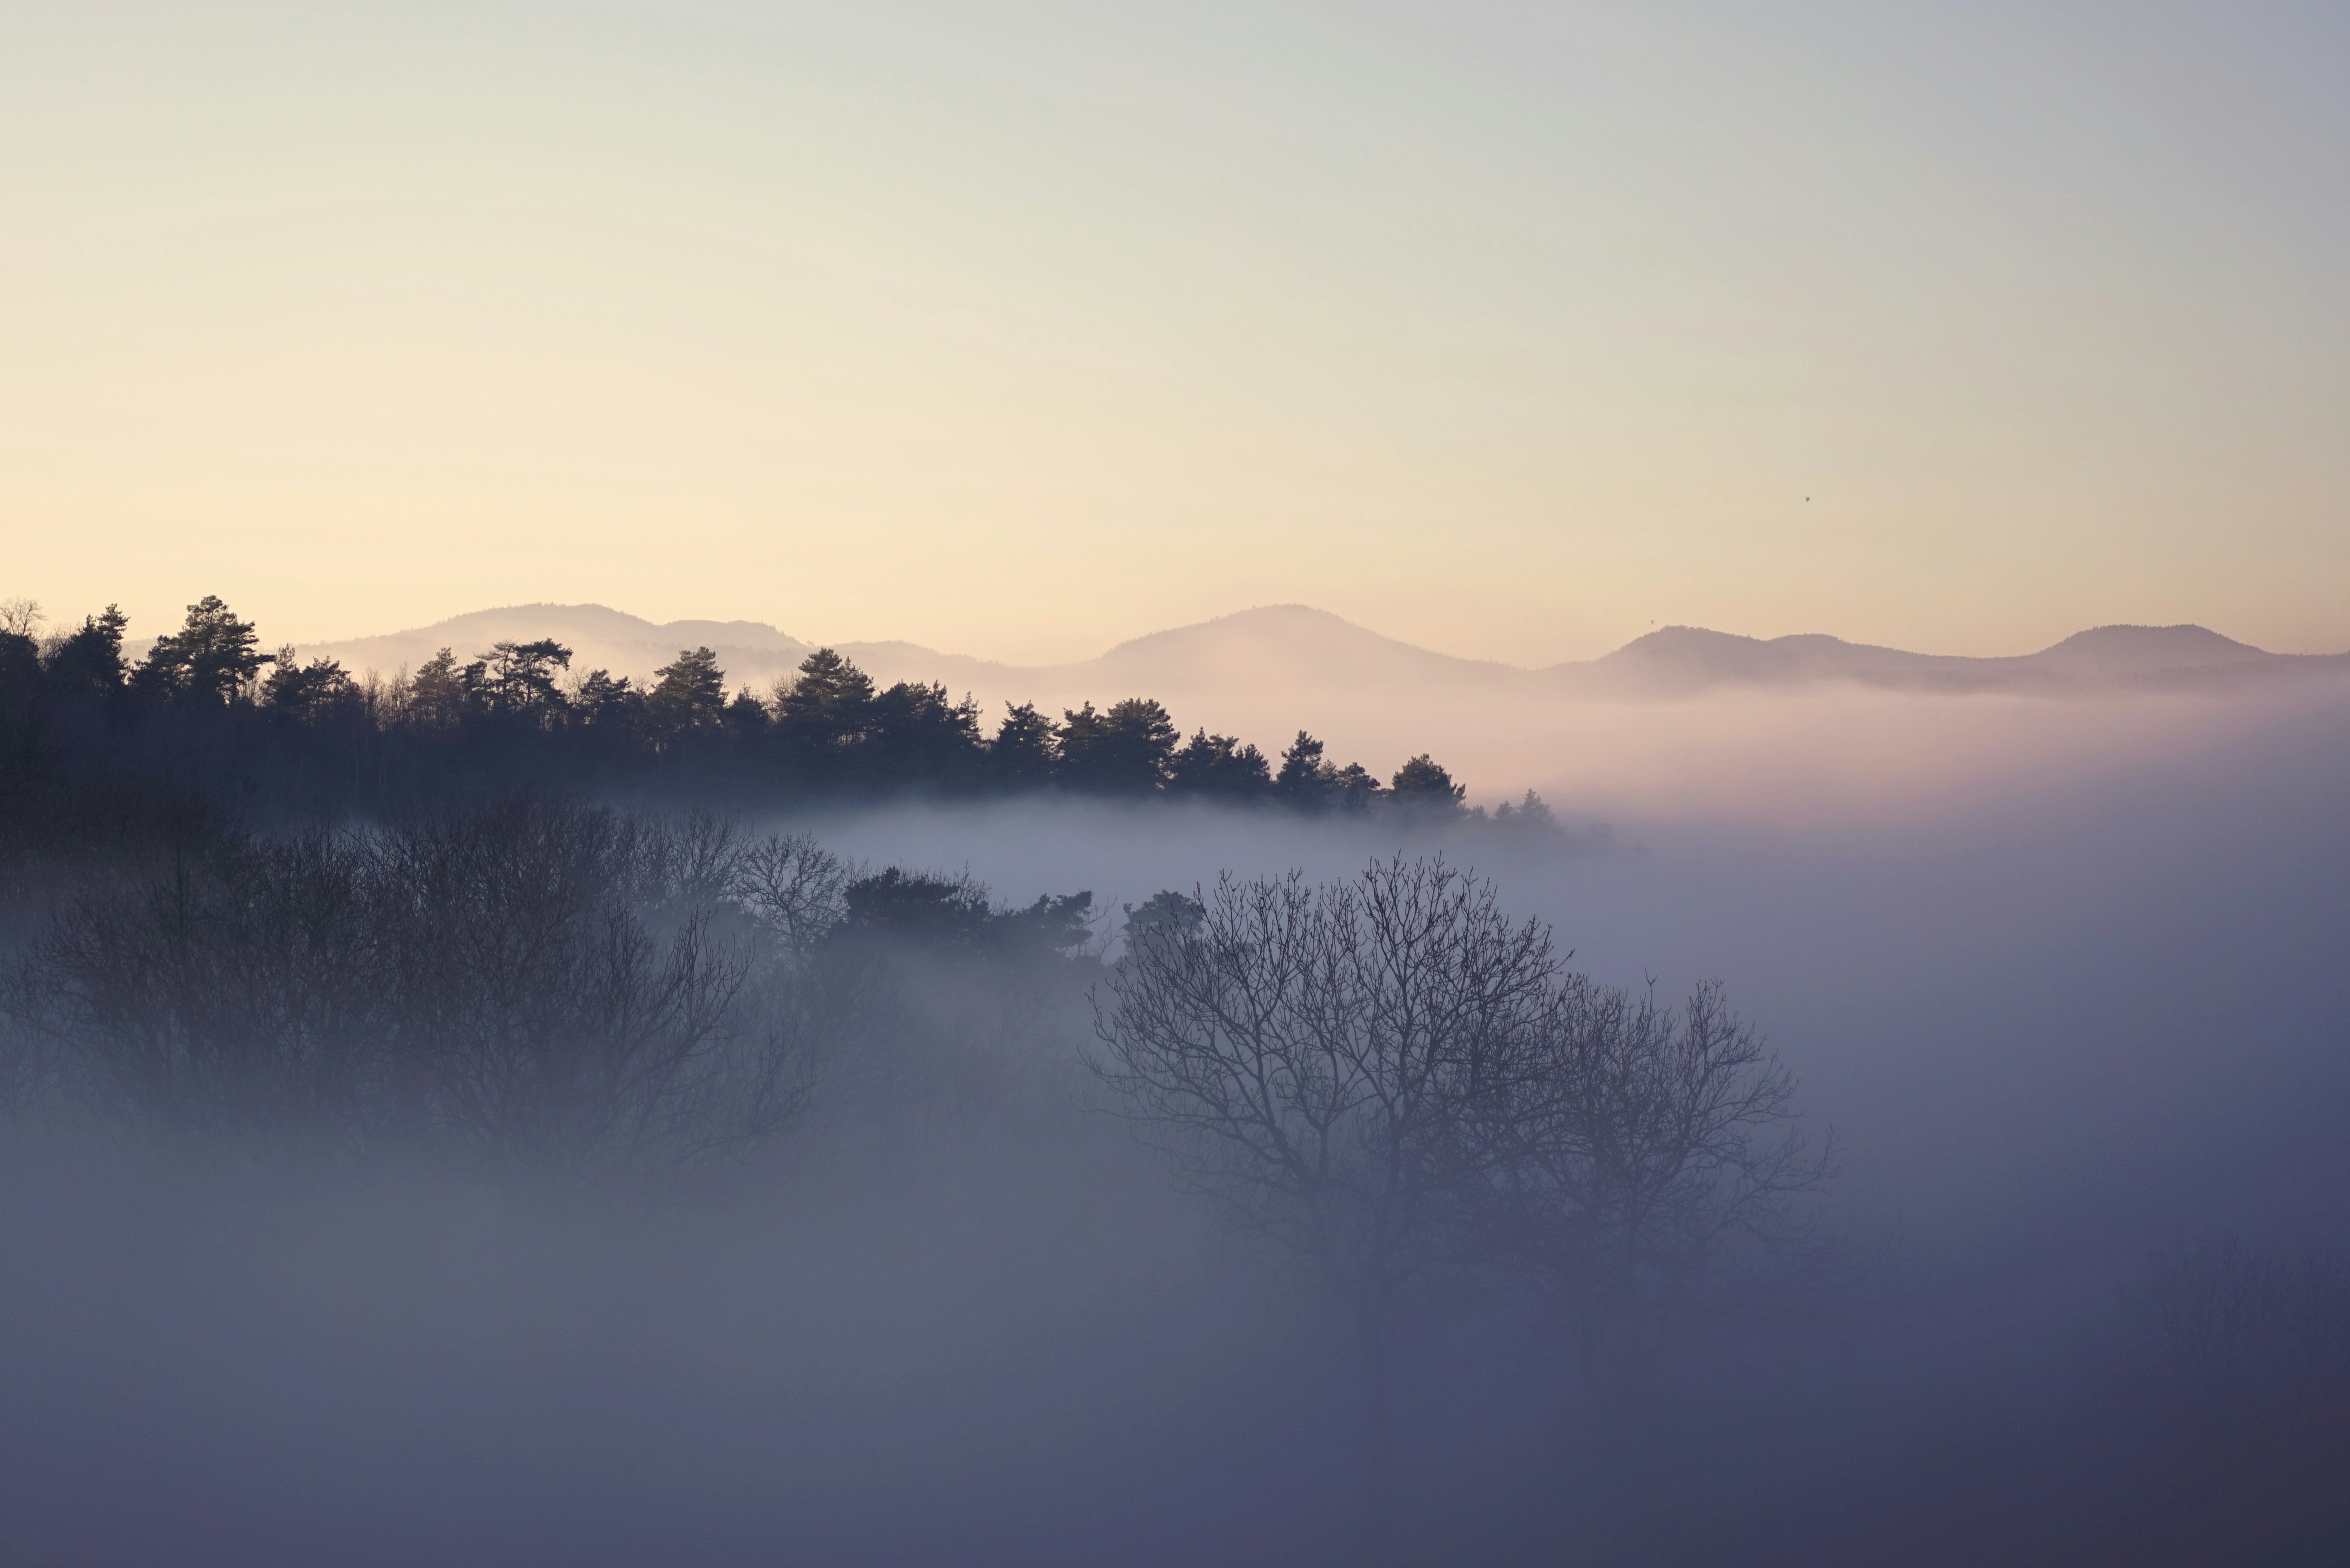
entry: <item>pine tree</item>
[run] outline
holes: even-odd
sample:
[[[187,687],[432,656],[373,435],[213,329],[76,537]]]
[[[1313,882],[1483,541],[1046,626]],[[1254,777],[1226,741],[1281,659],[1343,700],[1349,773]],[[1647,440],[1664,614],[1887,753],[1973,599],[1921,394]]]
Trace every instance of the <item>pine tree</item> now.
[[[1153,699],[1129,698],[1097,714],[1089,702],[1076,711],[1066,711],[1061,739],[1061,777],[1079,786],[1115,792],[1153,792],[1164,786],[1179,737],[1168,711]]]
[[[1271,789],[1271,774],[1265,759],[1253,744],[1242,745],[1234,737],[1209,734],[1202,729],[1170,759],[1168,787],[1171,792],[1231,800],[1258,799]]]
[[[988,748],[989,774],[998,784],[1016,789],[1042,786],[1053,779],[1058,754],[1058,737],[1052,721],[1039,713],[1033,703],[1006,704],[1007,711]]]
[[[451,649],[444,647],[413,672],[401,693],[400,711],[411,724],[428,731],[444,731],[457,726],[466,715],[470,703],[470,692],[457,667]]]
[[[224,706],[250,696],[260,670],[275,657],[259,652],[255,626],[236,617],[218,596],[207,596],[189,607],[181,631],[159,638],[133,676],[140,689],[163,698]]]
[[[1391,785],[1391,797],[1399,805],[1417,810],[1449,814],[1460,810],[1466,788],[1454,783],[1447,770],[1433,762],[1426,753],[1408,760],[1394,775]]]
[[[494,643],[490,651],[468,665],[461,674],[490,713],[528,717],[545,722],[567,705],[557,686],[558,675],[569,666],[573,651],[551,638],[526,642],[504,640]]]
[[[103,695],[121,690],[127,672],[121,651],[128,618],[111,603],[101,615],[86,618],[82,627],[62,639],[50,651],[46,661],[46,674],[52,690],[81,695]]]
[[[358,686],[338,660],[317,659],[303,666],[290,645],[275,655],[276,668],[262,686],[262,698],[271,709],[286,717],[304,723],[317,723],[354,704],[361,696]]]
[[[778,695],[777,727],[795,750],[812,759],[837,752],[861,739],[870,721],[874,692],[872,680],[852,662],[829,649],[819,649],[802,661],[795,680]]]
[[[655,671],[656,682],[645,696],[646,718],[655,743],[667,750],[692,737],[716,732],[723,722],[725,707],[723,675],[712,649],[703,647],[681,651],[675,661]]]

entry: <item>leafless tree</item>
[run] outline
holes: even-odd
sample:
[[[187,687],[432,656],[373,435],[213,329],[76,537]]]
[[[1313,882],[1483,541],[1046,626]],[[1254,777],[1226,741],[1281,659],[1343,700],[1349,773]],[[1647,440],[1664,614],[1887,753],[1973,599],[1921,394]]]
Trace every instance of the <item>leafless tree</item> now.
[[[1514,1056],[1542,1012],[1560,967],[1545,929],[1505,918],[1490,884],[1440,862],[1395,858],[1343,883],[1313,887],[1298,875],[1243,882],[1227,877],[1192,901],[1153,900],[1152,918],[1129,923],[1127,950],[1097,997],[1097,1070],[1140,1135],[1169,1156],[1180,1186],[1210,1199],[1227,1219],[1312,1263],[1345,1299],[1354,1321],[1371,1449],[1375,1508],[1392,1480],[1386,1340],[1398,1295],[1462,1244],[1461,1206],[1481,1181],[1477,1152],[1464,1134],[1482,1121],[1477,1108],[1517,1073]]]
[[[1765,1285],[1825,1262],[1828,1251],[1800,1200],[1834,1175],[1835,1147],[1800,1128],[1794,1077],[1710,983],[1677,1009],[1565,971],[1544,928],[1504,918],[1490,884],[1432,861],[1393,860],[1343,884],[1315,888],[1299,877],[1221,883],[1193,900],[1163,895],[1131,914],[1127,950],[1097,998],[1097,1069],[1124,1116],[1170,1158],[1180,1184],[1210,1199],[1226,1218],[1316,1265],[1353,1309],[1374,1452],[1375,1489],[1386,1485],[1390,1459],[1384,1340],[1399,1293],[1440,1268],[1534,1282],[1562,1321],[1590,1394],[1615,1401],[1646,1391],[1706,1327],[1763,1299]]]
[[[1479,1102],[1478,1113],[1493,1117],[1473,1141],[1486,1152],[1502,1251],[1530,1269],[1562,1315],[1589,1395],[1615,1400],[1645,1392],[1706,1327],[1757,1300],[1763,1271],[1794,1262],[1823,1262],[1827,1249],[1797,1202],[1833,1177],[1837,1158],[1833,1134],[1814,1141],[1798,1126],[1794,1076],[1726,1002],[1719,984],[1699,984],[1679,1010],[1659,1005],[1653,985],[1636,993],[1573,977],[1555,991],[1504,1094]]]
[[[19,1015],[83,1064],[119,1105],[192,1130],[348,1142],[381,1135],[421,1136],[495,1164],[607,1173],[704,1161],[748,1146],[793,1122],[811,1096],[790,954],[742,898],[743,866],[754,857],[733,825],[714,816],[635,820],[602,808],[520,799],[373,829],[234,845],[208,856],[182,856],[88,897],[58,921],[23,986]]]
[[[405,1094],[442,1131],[495,1161],[560,1165],[613,1157],[652,1156],[701,1131],[692,1113],[708,1107],[737,1039],[733,1004],[751,961],[743,944],[722,935],[720,898],[730,876],[705,825],[672,835],[599,808],[516,799],[491,808],[402,824],[375,840],[372,858],[389,896],[383,937],[395,1005],[390,1048]]]
[[[743,868],[757,846],[747,841],[739,822],[730,815],[698,807],[677,815],[628,819],[619,878],[632,904],[650,913],[671,909],[688,911],[715,909],[739,898]]]
[[[221,1134],[269,1128],[346,1136],[357,1128],[374,1084],[381,1023],[363,863],[339,836],[313,833],[286,842],[235,846],[210,854],[172,853],[150,875],[110,879],[89,890],[60,919],[26,981],[40,1032],[77,1057],[119,1104],[184,1131]]]
[[[856,870],[846,861],[824,849],[810,834],[773,835],[745,846],[734,861],[731,896],[767,929],[773,940],[791,951],[806,952],[842,921],[846,912],[844,893]]]

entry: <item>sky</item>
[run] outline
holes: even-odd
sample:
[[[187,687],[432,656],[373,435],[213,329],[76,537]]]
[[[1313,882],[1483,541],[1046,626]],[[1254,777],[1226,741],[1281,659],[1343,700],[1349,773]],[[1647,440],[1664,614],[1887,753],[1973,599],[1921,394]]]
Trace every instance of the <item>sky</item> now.
[[[1018,663],[1085,658],[1124,638],[1260,604],[1305,601],[1426,647],[1530,665],[1597,654],[1659,624],[1836,635],[1943,653],[2019,653],[2095,623],[2194,621],[2282,652],[2350,649],[2350,10],[2327,4],[1846,5],[899,4],[32,5],[18,0],[0,55],[0,589],[68,618],[119,600],[146,634],[210,591],[258,619],[271,642],[379,633],[494,604],[595,600],[651,618],[756,618],[812,640],[893,638]]]

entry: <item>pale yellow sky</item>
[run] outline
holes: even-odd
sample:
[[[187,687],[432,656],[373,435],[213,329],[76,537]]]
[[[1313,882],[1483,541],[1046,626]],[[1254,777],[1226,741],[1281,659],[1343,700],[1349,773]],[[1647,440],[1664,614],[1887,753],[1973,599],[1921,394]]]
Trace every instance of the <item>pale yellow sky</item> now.
[[[1764,635],[1811,629],[1942,652],[2019,652],[2097,622],[2193,620],[2283,651],[2350,646],[2350,18],[2321,5],[1882,7],[1412,5],[746,5],[18,6],[0,60],[0,587],[69,617],[119,599],[147,632],[208,591],[258,617],[272,641],[379,632],[501,602],[597,600],[650,617],[754,618],[813,639],[899,637],[1019,662],[1084,657],[1126,636],[1257,604],[1302,600],[1443,650],[1531,664],[1596,654],[1665,621]]]

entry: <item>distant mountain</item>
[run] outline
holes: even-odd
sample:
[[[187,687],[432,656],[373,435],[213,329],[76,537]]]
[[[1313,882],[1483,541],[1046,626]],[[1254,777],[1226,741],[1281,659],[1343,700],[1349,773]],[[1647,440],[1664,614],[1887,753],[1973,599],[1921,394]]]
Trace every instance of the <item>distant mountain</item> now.
[[[1127,695],[1190,691],[1239,681],[1269,686],[1381,688],[1401,683],[1533,687],[1536,674],[1513,666],[1447,656],[1374,633],[1323,610],[1293,605],[1258,608],[1131,639],[1092,659],[1055,666],[1014,666],[943,652],[906,641],[843,642],[833,646],[884,683],[903,680],[938,680],[954,691],[1025,698],[1077,694],[1102,701]],[[710,646],[733,683],[762,687],[791,670],[816,647],[761,622],[682,620],[658,624],[598,605],[537,604],[473,612],[415,629],[304,647],[303,656],[334,658],[354,670],[413,669],[445,646],[467,659],[498,640],[553,637],[573,649],[575,672],[600,667],[641,680],[688,647]]]
[[[839,643],[837,648],[881,681],[935,680],[983,701],[1105,701],[1139,693],[1174,700],[1212,693],[1315,691],[1370,694],[1410,689],[1431,700],[1443,691],[1522,696],[1630,698],[1686,695],[1718,688],[1785,689],[1832,683],[1933,692],[2032,692],[2229,687],[2316,671],[2350,670],[2350,656],[2274,655],[2196,626],[2094,628],[2033,654],[1988,659],[1921,654],[1812,634],[1762,639],[1686,627],[1662,628],[1598,659],[1531,670],[1441,654],[1380,635],[1308,606],[1263,607],[1131,639],[1092,659],[1055,666],[1014,667],[896,641]],[[469,659],[497,640],[554,637],[574,649],[574,671],[604,668],[641,680],[690,647],[711,646],[733,684],[764,688],[793,670],[814,646],[760,622],[684,620],[656,624],[602,606],[540,604],[473,612],[412,630],[305,648],[305,656],[336,658],[353,670],[411,670],[444,646]]]
[[[466,613],[424,627],[384,635],[305,646],[304,657],[336,659],[353,670],[371,670],[384,675],[416,668],[446,646],[463,661],[478,655],[498,640],[527,641],[552,636],[574,650],[573,670],[580,672],[598,667],[640,679],[674,659],[681,649],[709,645],[734,680],[761,683],[796,666],[814,648],[761,622],[683,620],[660,625],[599,605],[531,604]]]
[[[2116,625],[2086,630],[2017,662],[2053,673],[2097,678],[2133,679],[2191,674],[2275,663],[2281,658],[2195,625],[2152,627]]]
[[[1318,687],[1382,687],[1399,683],[1490,686],[1527,685],[1533,672],[1504,664],[1462,659],[1431,651],[1368,630],[1327,612],[1299,604],[1255,608],[1128,640],[1086,663],[1059,667],[1052,672],[1190,688],[1239,681]]]
[[[2350,655],[2312,657],[2272,654],[2190,624],[2167,627],[2111,626],[2085,630],[2034,654],[1993,658],[1924,655],[1813,634],[1759,639],[1683,627],[1663,628],[1594,661],[1556,666],[1544,672],[1566,689],[1595,692],[1679,693],[1722,686],[1790,687],[1836,681],[1890,689],[1953,692],[2213,687],[2350,666]]]
[[[1943,666],[1976,663],[1853,643],[1819,634],[1788,636],[1767,640],[1675,625],[1648,634],[1596,660],[1557,665],[1544,672],[1569,685],[1586,689],[1633,691],[1695,691],[1716,685],[1797,685],[1835,680],[1892,685],[1916,680]]]

